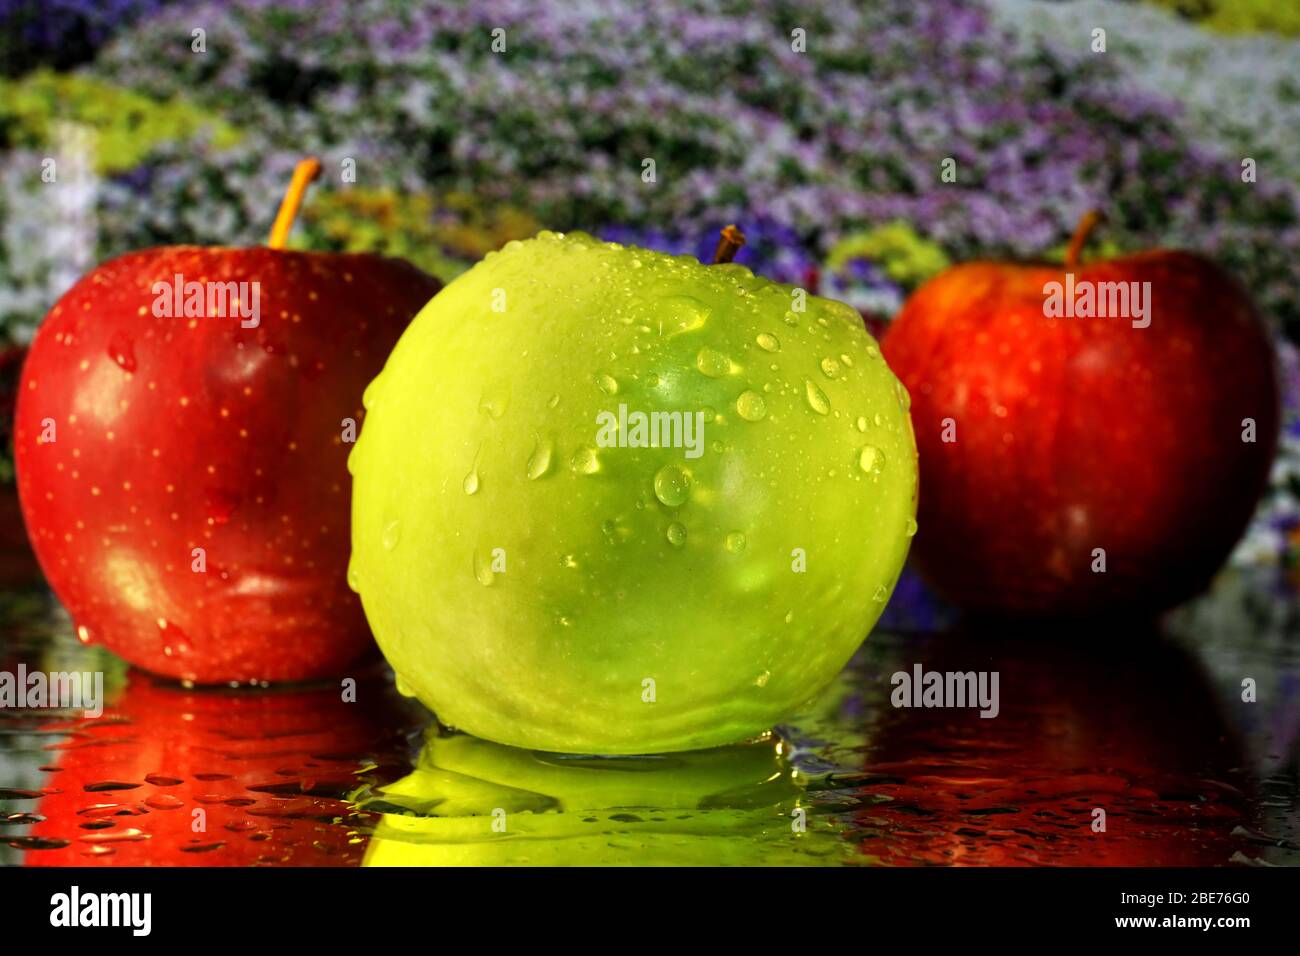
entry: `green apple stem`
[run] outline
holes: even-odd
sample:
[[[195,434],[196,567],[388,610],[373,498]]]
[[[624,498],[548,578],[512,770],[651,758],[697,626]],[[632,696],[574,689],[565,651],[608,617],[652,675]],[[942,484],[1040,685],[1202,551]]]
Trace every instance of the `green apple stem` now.
[[[1079,258],[1083,249],[1095,227],[1102,221],[1104,217],[1101,211],[1094,209],[1085,213],[1079,221],[1067,247],[1065,254],[1065,266],[1067,271],[1073,271],[1078,264]]]
[[[723,228],[720,233],[720,237],[713,260],[713,264],[719,264],[732,262],[736,254],[745,243],[746,239],[743,233],[736,225],[732,224]]]
[[[321,169],[321,162],[313,156],[300,161],[296,166],[289,186],[279,208],[267,245],[272,249],[283,249],[309,184],[319,176]]]

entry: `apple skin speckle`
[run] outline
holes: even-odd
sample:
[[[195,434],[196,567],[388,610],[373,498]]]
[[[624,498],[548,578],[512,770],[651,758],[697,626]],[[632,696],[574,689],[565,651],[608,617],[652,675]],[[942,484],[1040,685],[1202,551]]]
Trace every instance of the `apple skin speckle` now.
[[[149,671],[200,683],[301,680],[336,675],[373,646],[359,602],[346,586],[350,487],[343,419],[362,420],[362,390],[379,370],[409,320],[441,286],[407,262],[382,257],[253,249],[169,247],[135,252],[105,263],[84,277],[56,304],[36,334],[23,370],[15,421],[15,455],[21,504],[30,539],[47,579],[85,636]],[[187,282],[257,282],[258,323],[245,328],[241,315],[155,316],[155,282],[171,283],[178,274]]]

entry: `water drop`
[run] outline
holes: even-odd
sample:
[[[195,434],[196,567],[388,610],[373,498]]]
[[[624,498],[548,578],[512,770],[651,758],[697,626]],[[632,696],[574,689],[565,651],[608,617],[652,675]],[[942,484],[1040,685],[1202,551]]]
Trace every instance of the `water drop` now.
[[[401,675],[396,675],[395,683],[396,689],[403,697],[413,698],[416,696],[415,692]]]
[[[877,588],[873,594],[873,601],[877,603],[884,603],[888,596],[888,589],[882,585]]]
[[[721,378],[731,373],[731,361],[727,356],[715,350],[708,348],[703,348],[698,354],[696,360],[697,369],[706,376],[712,378]]]
[[[917,521],[913,517],[908,517],[905,527],[905,533],[908,538],[913,537],[916,533],[918,529]]]
[[[463,483],[463,490],[466,495],[472,495],[476,494],[480,486],[480,476],[475,465],[469,473],[465,477]]]
[[[867,428],[867,421],[865,417],[859,416],[856,421],[856,427],[859,432],[865,432]]]
[[[476,580],[485,587],[493,585],[495,574],[492,565],[492,556],[483,557],[476,548],[473,555],[473,567]]]
[[[832,379],[836,378],[840,371],[840,366],[839,362],[832,358],[828,357],[821,361],[820,366],[823,373],[828,378]]]
[[[619,389],[619,385],[616,379],[609,375],[604,373],[599,373],[593,378],[598,388],[607,395],[615,395]]]
[[[794,327],[798,325],[799,319],[797,314],[792,311],[786,311],[783,317],[784,322],[789,326]]]
[[[762,333],[757,336],[756,341],[760,348],[769,352],[776,352],[780,350],[781,345],[779,341],[775,336],[768,333]]]
[[[535,480],[547,474],[551,467],[553,448],[549,439],[538,438],[535,442],[534,449],[526,465],[526,474],[529,480]]]
[[[493,420],[500,420],[505,414],[509,400],[509,392],[505,391],[497,393],[485,390],[481,397],[479,408]]]
[[[679,507],[689,498],[691,481],[689,474],[680,466],[676,464],[667,464],[656,473],[653,483],[655,495],[661,503],[669,507]]]
[[[392,520],[384,527],[382,537],[382,543],[385,550],[391,551],[395,549],[400,539],[401,531],[400,521]]]
[[[729,533],[726,538],[725,545],[727,551],[733,554],[740,554],[747,548],[747,541],[746,536],[742,533],[737,531]]]
[[[741,418],[750,422],[760,421],[766,417],[767,411],[765,400],[758,393],[748,389],[737,398],[736,409]]]
[[[911,403],[910,393],[904,384],[899,380],[895,381],[896,391],[900,405],[905,412],[910,411]]]
[[[684,525],[679,522],[673,522],[668,526],[666,534],[667,540],[673,545],[677,547],[683,546],[687,537],[687,531]]]
[[[884,456],[882,451],[875,446],[867,445],[862,448],[859,455],[859,466],[865,473],[878,475],[884,463]]]
[[[349,561],[347,572],[347,583],[349,587],[353,592],[360,593],[361,583],[361,578],[356,566],[355,559]]]
[[[594,474],[600,470],[600,462],[595,450],[588,447],[582,447],[575,452],[571,458],[570,463],[571,470],[579,474],[588,475]]]
[[[115,363],[126,372],[132,373],[136,371],[137,366],[132,339],[124,332],[119,331],[111,338],[108,348],[108,353]]]
[[[672,295],[660,299],[655,305],[655,311],[660,317],[658,321],[658,334],[669,338],[694,331],[704,326],[710,314],[707,305],[690,296],[680,295]]]
[[[808,404],[817,414],[826,415],[830,413],[830,402],[825,393],[812,380],[806,380],[805,384],[806,396]]]

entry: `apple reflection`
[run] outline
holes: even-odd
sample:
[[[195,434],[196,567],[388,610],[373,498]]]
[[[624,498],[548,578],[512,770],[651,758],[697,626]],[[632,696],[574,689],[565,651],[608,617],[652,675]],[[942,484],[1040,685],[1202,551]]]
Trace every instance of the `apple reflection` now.
[[[873,804],[858,814],[863,849],[890,864],[1179,866],[1227,864],[1244,845],[1236,829],[1247,813],[1249,785],[1241,779],[1242,747],[1221,716],[1213,690],[1197,660],[1153,630],[1079,634],[1015,634],[971,622],[958,631],[890,648],[879,666],[883,714],[872,745],[865,752],[864,786]],[[890,675],[917,662],[927,671],[999,671],[1000,714],[983,720],[977,710],[890,708]]]
[[[413,773],[377,791],[361,807],[384,814],[369,843],[364,864],[371,866],[524,865],[837,865],[855,859],[855,849],[843,840],[833,820],[809,800],[804,780],[785,758],[785,743],[769,739],[710,750],[651,756],[581,757],[520,750],[470,736],[431,730]]]
[[[346,798],[365,783],[395,778],[408,767],[409,734],[428,718],[421,709],[407,707],[378,669],[355,677],[355,696],[339,683],[286,688],[188,689],[132,670],[100,719],[74,719],[46,729],[61,732],[48,747],[47,784],[35,812],[41,819],[23,841],[27,865],[192,866],[288,865],[295,866],[348,866],[360,863],[367,820]]]

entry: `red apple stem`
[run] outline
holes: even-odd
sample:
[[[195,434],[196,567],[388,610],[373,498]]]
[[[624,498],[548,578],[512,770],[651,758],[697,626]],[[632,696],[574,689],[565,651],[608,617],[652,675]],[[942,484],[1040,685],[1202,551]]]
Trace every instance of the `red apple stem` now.
[[[1085,213],[1079,221],[1067,247],[1065,254],[1065,266],[1068,271],[1073,271],[1077,265],[1082,251],[1091,234],[1104,217],[1101,211],[1094,209]]]
[[[267,244],[270,249],[280,249],[284,248],[309,184],[318,177],[321,171],[321,163],[316,157],[309,157],[300,161],[295,167],[291,181],[280,206]]]
[[[746,239],[742,231],[736,225],[732,224],[723,228],[720,233],[720,238],[713,259],[713,264],[720,264],[732,262],[738,251],[744,246]]]

